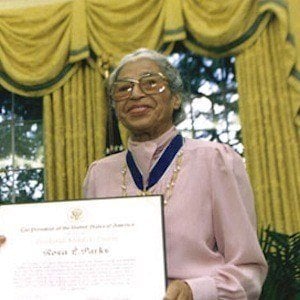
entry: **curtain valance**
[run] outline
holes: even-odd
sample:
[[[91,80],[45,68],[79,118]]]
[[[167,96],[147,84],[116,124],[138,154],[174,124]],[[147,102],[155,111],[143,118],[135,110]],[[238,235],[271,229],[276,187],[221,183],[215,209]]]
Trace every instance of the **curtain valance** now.
[[[288,51],[286,59],[287,63],[287,73],[291,74],[293,84],[299,86],[300,72],[295,50],[299,42],[291,33],[299,33],[299,26],[296,22],[299,8],[295,0],[291,0],[290,8],[285,0],[250,0],[246,1],[234,0],[221,2],[217,0],[204,1],[194,0],[125,0],[121,1],[117,0],[63,0],[39,2],[35,5],[30,1],[31,5],[16,6],[12,5],[0,7],[0,84],[12,91],[25,95],[43,95],[56,89],[60,86],[75,72],[77,67],[76,62],[91,57],[98,57],[105,56],[109,57],[112,64],[116,63],[123,55],[139,47],[146,47],[156,49],[162,49],[164,44],[176,41],[183,40],[187,47],[199,53],[211,56],[221,56],[238,53],[247,47],[255,41],[272,17],[276,16],[282,24],[282,42],[286,42]],[[289,7],[291,18],[288,18]]]

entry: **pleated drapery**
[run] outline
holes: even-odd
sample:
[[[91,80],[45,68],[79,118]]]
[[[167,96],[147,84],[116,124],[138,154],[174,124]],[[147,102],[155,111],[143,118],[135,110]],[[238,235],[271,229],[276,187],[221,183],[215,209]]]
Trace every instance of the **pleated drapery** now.
[[[278,230],[282,232],[294,232],[299,230],[300,210],[300,155],[299,133],[294,123],[294,113],[290,104],[291,98],[289,97],[291,88],[287,83],[282,68],[281,59],[285,53],[284,47],[277,36],[279,22],[273,22],[266,29],[251,48],[239,55],[236,61],[240,97],[239,108],[243,129],[243,140],[248,169],[256,197],[256,205],[259,218],[260,226],[267,227],[270,223]]]
[[[161,50],[168,54],[176,41],[182,41],[186,47],[200,54],[215,57],[236,55],[236,66],[240,99],[240,107],[247,166],[255,192],[259,222],[264,226],[269,224],[280,231],[291,232],[298,231],[300,226],[299,209],[299,196],[300,176],[299,163],[300,53],[299,48],[300,26],[298,21],[300,16],[300,4],[298,0],[233,0],[229,1],[209,0],[151,0],[147,1],[139,0],[38,0],[32,1],[11,0],[0,2],[0,84],[10,91],[27,96],[44,96],[44,111],[46,160],[47,200],[80,198],[82,181],[88,164],[104,155],[107,107],[103,78],[122,56],[141,47]],[[121,134],[126,138],[126,131]]]
[[[49,95],[44,96],[44,115],[46,164],[46,195],[47,199],[73,199],[80,198],[81,194],[81,188],[88,165],[97,158],[103,155],[105,148],[105,142],[107,107],[103,99],[105,99],[104,81],[99,72],[87,64],[83,64],[64,86]]]

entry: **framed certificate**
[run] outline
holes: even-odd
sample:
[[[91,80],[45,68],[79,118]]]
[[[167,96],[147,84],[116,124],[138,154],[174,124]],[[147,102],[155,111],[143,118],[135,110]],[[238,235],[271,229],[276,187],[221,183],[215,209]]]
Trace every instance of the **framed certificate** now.
[[[143,197],[130,197],[51,202],[32,204],[21,204],[0,206],[0,233],[6,236],[6,242],[0,249],[0,268],[1,298],[8,300],[42,299],[85,300],[134,300],[141,299],[158,300],[163,299],[166,287],[166,272],[164,238],[163,204],[161,196],[147,196]]]

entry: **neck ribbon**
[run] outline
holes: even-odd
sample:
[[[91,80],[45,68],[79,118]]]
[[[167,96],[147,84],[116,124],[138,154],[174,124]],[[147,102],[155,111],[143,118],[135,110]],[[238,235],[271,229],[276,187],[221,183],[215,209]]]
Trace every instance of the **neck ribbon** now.
[[[141,190],[147,190],[156,184],[161,178],[173,160],[183,144],[183,138],[180,133],[174,137],[161,156],[155,165],[150,172],[147,186],[144,189],[143,182],[143,177],[134,160],[132,153],[128,149],[126,156],[126,161],[129,169],[131,173],[133,179],[137,187]]]

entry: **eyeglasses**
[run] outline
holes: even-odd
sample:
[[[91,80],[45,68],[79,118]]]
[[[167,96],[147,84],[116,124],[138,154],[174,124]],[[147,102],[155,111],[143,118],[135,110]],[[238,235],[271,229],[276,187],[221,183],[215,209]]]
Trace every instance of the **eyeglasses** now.
[[[135,84],[138,84],[142,92],[147,95],[153,95],[161,93],[166,89],[167,81],[166,77],[161,73],[150,73],[143,75],[138,79],[124,79],[114,82],[111,91],[111,95],[112,99],[116,102],[127,100],[132,96],[133,89]]]

